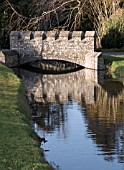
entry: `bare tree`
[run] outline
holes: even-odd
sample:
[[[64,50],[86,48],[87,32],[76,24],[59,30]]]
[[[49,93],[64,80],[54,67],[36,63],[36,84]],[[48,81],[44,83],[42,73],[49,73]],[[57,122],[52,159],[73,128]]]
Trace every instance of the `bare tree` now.
[[[77,0],[59,0],[61,1],[55,0],[48,1],[46,0],[33,0],[33,3],[30,5],[32,10],[31,11],[31,15],[34,17],[28,17],[23,15],[19,13],[13,5],[13,4],[10,3],[9,0],[5,0],[6,10],[6,12],[11,9],[11,13],[12,13],[9,19],[9,26],[11,29],[15,28],[18,30],[22,29],[25,30],[33,28],[36,29],[43,29],[43,26],[46,25],[46,22],[49,26],[49,28],[53,29],[55,25],[57,25],[59,28],[59,23],[63,21],[64,21],[64,19],[69,17],[70,13],[70,9],[74,4],[73,11],[75,7],[79,3]],[[56,24],[53,23],[56,21]],[[75,3],[76,5],[74,5]]]
[[[29,5],[29,11],[30,15],[26,16],[19,12],[19,11],[9,0],[5,0],[5,4],[6,8],[5,12],[7,13],[9,11],[11,14],[8,19],[9,30],[47,30],[60,29],[71,30],[84,29],[84,28],[86,24],[86,28],[90,22],[90,29],[95,30],[97,34],[97,36],[101,39],[103,22],[109,18],[111,14],[115,12],[119,5],[120,1],[121,0],[32,0],[32,1]]]
[[[104,22],[108,20],[112,14],[116,12],[116,11],[119,7],[120,0],[92,0],[88,1],[90,2],[91,18],[93,19],[94,27],[95,31],[96,29],[97,36],[100,40],[103,34],[103,26]]]

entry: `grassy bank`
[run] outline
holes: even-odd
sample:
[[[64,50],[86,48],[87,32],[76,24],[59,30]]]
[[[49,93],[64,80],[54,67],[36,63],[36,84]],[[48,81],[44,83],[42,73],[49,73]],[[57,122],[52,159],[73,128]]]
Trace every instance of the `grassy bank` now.
[[[0,64],[0,170],[50,170],[51,168],[45,161],[43,157],[43,153],[39,146],[38,141],[37,143],[37,138],[31,127],[29,123],[29,120],[27,114],[29,110],[28,109],[25,99],[24,94],[25,92],[19,79],[15,76],[11,70]]]
[[[109,69],[111,72],[123,72],[124,74],[124,56],[103,56],[105,64]]]
[[[106,67],[108,67],[108,77],[118,81],[121,81],[124,85],[124,56],[103,56]]]

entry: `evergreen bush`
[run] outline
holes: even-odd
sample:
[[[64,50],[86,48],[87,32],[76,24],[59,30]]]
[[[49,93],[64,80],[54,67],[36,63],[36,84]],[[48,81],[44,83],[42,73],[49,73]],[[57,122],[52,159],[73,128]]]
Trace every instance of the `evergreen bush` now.
[[[107,34],[103,36],[102,41],[101,39],[101,44],[103,48],[119,48],[123,47],[123,38],[121,32],[118,32],[120,31],[116,28],[111,28]]]

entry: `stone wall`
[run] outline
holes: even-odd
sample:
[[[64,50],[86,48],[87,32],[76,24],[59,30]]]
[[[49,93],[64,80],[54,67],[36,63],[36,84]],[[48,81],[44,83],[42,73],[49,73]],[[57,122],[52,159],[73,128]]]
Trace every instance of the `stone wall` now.
[[[86,65],[87,68],[98,69],[99,69],[99,66],[98,61],[101,53],[97,53],[93,51],[95,51],[96,42],[95,33],[94,31],[87,31],[84,36],[83,31],[75,31],[71,32],[65,31],[58,32],[50,31],[46,32],[40,31],[31,32],[31,31],[24,32],[12,31],[10,35],[10,48],[11,50],[15,50],[19,53],[20,59],[19,61],[21,65],[22,64],[33,61],[38,60],[46,59],[63,60],[75,63],[84,66]],[[89,63],[87,62],[90,61]]]

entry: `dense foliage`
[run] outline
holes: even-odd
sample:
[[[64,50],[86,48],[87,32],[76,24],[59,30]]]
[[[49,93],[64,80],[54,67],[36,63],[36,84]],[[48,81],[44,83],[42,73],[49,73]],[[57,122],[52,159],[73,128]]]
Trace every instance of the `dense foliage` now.
[[[102,47],[107,48],[120,48],[124,46],[124,11],[122,9],[118,9],[115,14],[111,15],[108,20],[104,21],[102,25],[102,42],[101,40]]]
[[[121,48],[123,45],[123,39],[121,35],[121,34],[117,28],[113,28],[109,30],[107,34],[102,37],[101,44],[103,48]]]

